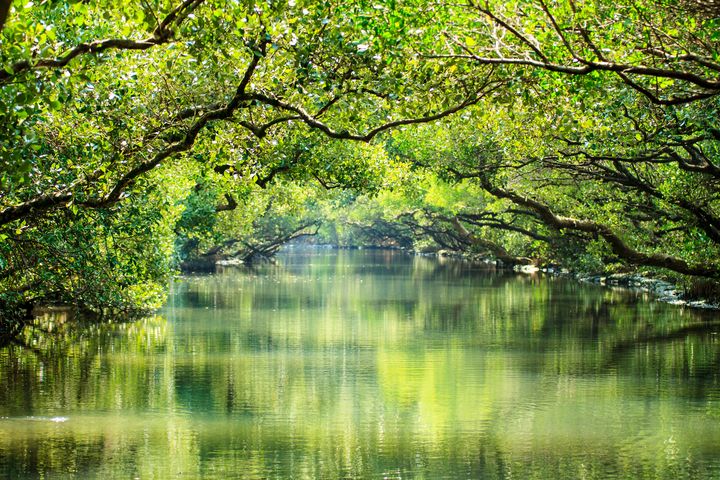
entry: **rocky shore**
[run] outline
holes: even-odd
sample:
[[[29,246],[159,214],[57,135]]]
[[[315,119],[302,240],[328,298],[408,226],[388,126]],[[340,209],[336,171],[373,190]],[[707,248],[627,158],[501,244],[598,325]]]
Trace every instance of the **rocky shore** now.
[[[585,274],[575,274],[574,277],[581,282],[609,286],[620,287],[647,292],[655,296],[657,300],[675,305],[685,306],[693,308],[710,309],[720,309],[720,304],[711,302],[706,300],[692,300],[686,299],[683,290],[678,286],[668,282],[632,274],[589,275]]]
[[[539,272],[547,274],[572,278],[582,283],[587,283],[610,287],[623,288],[650,293],[658,301],[675,305],[701,309],[720,310],[720,303],[701,299],[687,299],[682,287],[666,281],[645,277],[635,274],[591,274],[571,272],[565,269],[549,268],[540,268],[534,265],[517,265],[513,266],[498,264],[499,262],[458,254],[440,251],[429,254],[415,252],[415,254],[445,256],[449,256],[470,261],[494,264],[498,268],[510,268],[515,271],[530,274]]]

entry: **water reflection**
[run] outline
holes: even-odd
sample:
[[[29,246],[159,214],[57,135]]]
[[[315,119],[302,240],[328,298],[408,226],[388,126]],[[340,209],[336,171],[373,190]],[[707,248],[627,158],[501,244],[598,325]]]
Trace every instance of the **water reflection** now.
[[[716,316],[655,303],[633,294],[579,285],[559,279],[503,274],[456,262],[407,257],[393,252],[301,252],[283,257],[280,264],[249,271],[232,269],[217,275],[176,280],[167,307],[159,317],[128,323],[72,326],[44,319],[0,352],[0,472],[9,478],[65,477],[154,478],[493,478],[711,478],[720,477],[720,327]]]

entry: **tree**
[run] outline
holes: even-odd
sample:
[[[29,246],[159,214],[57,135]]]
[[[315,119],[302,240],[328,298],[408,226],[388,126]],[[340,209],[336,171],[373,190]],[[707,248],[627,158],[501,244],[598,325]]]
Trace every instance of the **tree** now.
[[[238,260],[247,264],[272,258],[279,248],[291,241],[310,235],[316,235],[322,222],[317,204],[322,201],[324,190],[285,182],[278,182],[264,189],[253,189],[241,198],[235,208],[229,209],[218,215],[208,215],[206,208],[209,202],[201,200],[188,204],[176,228],[183,268],[189,270],[214,270],[216,262],[223,260]],[[198,195],[206,195],[203,190]]]
[[[687,0],[678,3],[629,1],[620,3],[533,0],[529,2],[496,2],[471,0],[458,6],[456,17],[462,24],[435,26],[445,38],[445,51],[436,57],[463,59],[481,65],[498,65],[508,67],[523,67],[533,77],[539,71],[579,77],[588,84],[603,81],[607,73],[657,105],[680,105],[713,97],[720,93],[720,64],[717,60],[718,25],[718,6],[711,2]]]
[[[11,6],[12,0],[2,0],[0,3],[0,33],[4,27]]]
[[[81,228],[90,217],[105,218],[127,208],[123,203],[140,201],[150,192],[168,187],[157,179],[179,167],[170,183],[183,184],[187,178],[197,181],[201,171],[232,177],[243,184],[248,176],[262,186],[278,174],[287,175],[301,171],[322,180],[327,166],[314,164],[306,158],[285,164],[262,164],[253,159],[257,144],[282,140],[288,131],[316,132],[326,138],[367,143],[391,128],[437,120],[471,105],[497,87],[496,81],[445,68],[446,60],[428,60],[419,65],[412,43],[401,39],[413,25],[424,20],[408,15],[418,11],[412,1],[397,11],[382,3],[372,6],[345,2],[284,6],[265,1],[250,6],[200,0],[172,3],[159,0],[136,6],[104,2],[63,4],[55,1],[16,7],[2,31],[4,71],[0,72],[3,168],[0,180],[0,229],[5,249],[23,258],[24,246],[35,242],[46,246],[65,230],[55,230],[54,225],[77,221]],[[44,259],[39,257],[20,278],[16,267],[5,268],[2,281],[22,292],[31,292],[44,272]],[[68,300],[75,294],[67,279],[87,273],[67,268],[54,284]],[[238,204],[230,187],[219,195],[226,210]],[[175,188],[174,202],[181,202],[184,194]],[[161,215],[163,225],[173,216]]]
[[[687,275],[717,278],[718,245],[713,231],[718,208],[716,183],[709,172],[682,169],[668,147],[667,118],[661,110],[642,115],[642,122],[626,108],[614,113],[600,102],[600,93],[584,97],[590,102],[596,99],[602,110],[562,110],[548,122],[549,102],[536,101],[530,106],[517,98],[511,112],[487,101],[447,122],[396,133],[389,147],[392,154],[401,156],[419,168],[433,170],[450,184],[431,196],[426,194],[394,204],[386,202],[381,216],[412,223],[415,239],[430,235],[439,248],[458,251],[485,251],[487,256],[514,262],[561,263],[574,268],[600,270],[610,264],[655,267]],[[668,152],[665,156],[647,154],[661,148]],[[582,128],[581,121],[595,128]],[[703,147],[704,155],[713,151]]]
[[[446,171],[457,178],[474,178],[487,192],[528,211],[561,234],[569,232],[585,238],[588,245],[596,244],[605,260],[662,268],[683,274],[717,278],[718,217],[717,188],[718,149],[717,118],[719,83],[717,16],[702,3],[683,2],[675,6],[661,2],[650,3],[540,2],[472,2],[456,7],[456,24],[433,26],[446,40],[434,56],[455,59],[482,66],[497,65],[499,75],[510,76],[515,96],[505,98],[508,109],[491,109],[503,124],[482,114],[477,121],[486,132],[475,136],[476,150],[462,159],[446,158]]]
[[[168,245],[178,245],[181,257],[200,247],[208,251],[240,237],[226,219],[235,215],[253,236],[267,230],[287,237],[276,221],[293,230],[292,224],[262,214],[270,190],[294,191],[299,185],[377,193],[387,166],[400,159],[417,179],[419,189],[442,190],[447,202],[410,198],[394,219],[383,212],[378,238],[394,234],[403,245],[429,239],[450,249],[484,252],[509,261],[552,260],[570,255],[579,265],[621,263],[661,268],[688,275],[717,278],[716,254],[720,235],[718,196],[718,74],[718,20],[714,4],[690,0],[675,3],[630,1],[623,3],[565,1],[429,3],[416,0],[365,2],[257,2],[234,4],[212,0],[150,0],[134,6],[104,1],[15,3],[0,30],[0,160],[0,290],[5,301],[53,299],[82,303],[92,309],[143,303],[141,291],[156,292],[172,268]],[[248,216],[235,212],[250,205],[259,207]],[[157,246],[157,255],[144,255],[147,245]],[[302,206],[305,196],[296,199],[282,204]],[[108,237],[128,238],[122,247]],[[472,201],[456,198],[457,191],[473,197]]]

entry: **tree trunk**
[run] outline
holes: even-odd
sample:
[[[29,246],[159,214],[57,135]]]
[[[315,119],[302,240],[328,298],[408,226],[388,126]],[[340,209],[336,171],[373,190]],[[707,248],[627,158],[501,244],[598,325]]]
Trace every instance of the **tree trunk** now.
[[[10,7],[11,7],[12,0],[0,0],[0,32],[2,32],[8,16]]]

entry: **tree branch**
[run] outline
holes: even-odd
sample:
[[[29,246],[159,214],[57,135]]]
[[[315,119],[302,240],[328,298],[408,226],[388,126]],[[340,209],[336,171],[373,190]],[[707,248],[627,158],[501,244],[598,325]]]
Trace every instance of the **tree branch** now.
[[[578,65],[572,65],[550,60],[531,39],[518,29],[492,12],[489,7],[469,2],[470,6],[529,49],[525,58],[511,54],[506,56],[498,51],[498,57],[487,57],[476,54],[465,44],[456,39],[452,39],[453,43],[459,46],[463,53],[426,55],[430,58],[447,58],[468,59],[483,65],[512,65],[533,67],[555,72],[573,75],[585,75],[598,71],[615,73],[626,83],[656,104],[663,105],[678,105],[705,99],[720,93],[720,78],[702,74],[686,69],[672,67],[668,68],[608,61],[603,56],[601,50],[594,45],[585,30],[581,28],[580,33],[597,56],[597,60],[591,61],[578,56],[544,1],[540,0],[541,8],[547,16],[554,31],[559,36],[566,51]],[[668,98],[660,98],[649,90],[631,79],[631,76],[672,79],[697,87],[699,90]],[[648,53],[667,62],[676,61],[705,68],[716,72],[720,70],[720,65],[713,61],[698,55],[690,53],[674,56],[666,54],[663,50],[651,49]]]
[[[186,151],[192,148],[199,133],[212,121],[229,119],[241,105],[243,101],[248,99],[244,90],[247,85],[259,62],[260,56],[254,54],[233,97],[225,106],[205,112],[190,126],[180,140],[171,144],[157,153],[152,159],[141,163],[127,172],[115,182],[114,187],[104,197],[76,201],[81,205],[92,208],[101,208],[117,202],[121,197],[122,193],[140,177],[159,165],[165,160],[175,155]],[[76,192],[64,190],[55,193],[34,198],[20,204],[5,208],[0,213],[0,226],[20,219],[29,215],[68,203],[75,198]],[[263,39],[260,46],[260,51],[264,53],[267,40]]]
[[[31,62],[24,60],[9,66],[10,72],[5,69],[0,70],[0,82],[4,83],[23,72],[40,68],[57,68],[66,66],[73,59],[83,54],[97,54],[107,50],[115,49],[120,50],[146,50],[154,46],[164,44],[170,41],[175,30],[199,4],[205,0],[185,0],[168,14],[156,28],[151,36],[143,40],[115,39],[98,40],[88,43],[80,43],[59,57],[55,58],[43,58]],[[3,0],[9,7],[10,1]],[[2,4],[0,4],[0,16],[2,13]]]
[[[663,268],[687,275],[714,278],[720,278],[720,271],[712,266],[700,264],[690,264],[679,258],[659,253],[644,253],[633,248],[626,243],[609,226],[590,220],[583,220],[557,215],[546,205],[528,197],[522,196],[511,190],[501,188],[494,185],[486,178],[480,178],[481,185],[489,193],[499,198],[503,198],[536,211],[547,225],[558,230],[567,230],[584,232],[601,237],[609,244],[612,250],[616,255],[632,264]]]
[[[428,123],[446,117],[480,101],[480,99],[489,92],[483,92],[483,95],[478,94],[470,96],[460,103],[436,114],[415,118],[398,120],[389,122],[369,130],[366,134],[352,134],[346,130],[338,131],[334,130],[329,126],[322,122],[299,106],[293,105],[276,98],[263,93],[251,93],[247,95],[249,99],[258,101],[277,108],[296,113],[299,120],[301,120],[310,127],[321,131],[330,138],[368,142],[381,133],[387,130],[401,126],[424,123]]]
[[[498,259],[506,263],[517,264],[530,264],[534,263],[532,258],[526,257],[519,257],[512,255],[502,246],[497,243],[473,234],[463,226],[458,217],[454,217],[449,219],[453,227],[461,236],[465,238],[473,245],[479,245],[488,250]]]
[[[224,196],[226,203],[216,205],[215,210],[216,212],[227,211],[231,211],[237,208],[238,204],[235,198],[229,193],[225,193]]]

